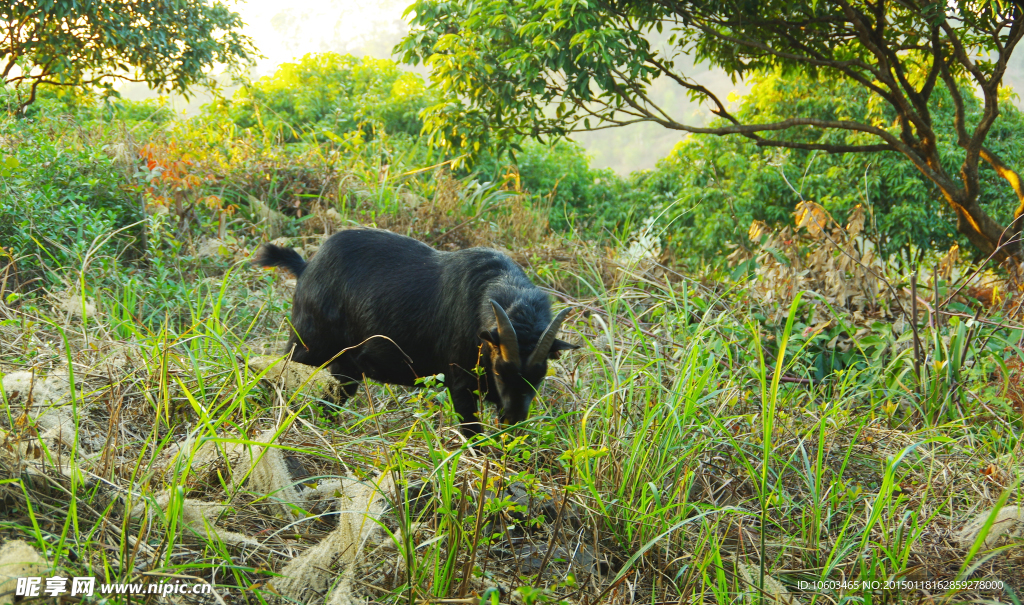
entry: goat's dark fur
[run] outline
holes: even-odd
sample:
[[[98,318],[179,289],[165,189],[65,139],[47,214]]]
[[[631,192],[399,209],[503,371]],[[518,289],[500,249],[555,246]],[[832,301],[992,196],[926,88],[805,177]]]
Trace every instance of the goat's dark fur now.
[[[265,244],[254,263],[286,268],[298,277],[292,311],[292,333],[288,347],[295,362],[316,366],[329,362],[330,372],[345,384],[345,396],[351,396],[364,376],[380,382],[413,386],[417,378],[443,373],[456,411],[463,418],[463,432],[470,436],[479,432],[476,390],[498,405],[502,422],[516,423],[526,419],[531,401],[547,373],[547,358],[575,346],[553,338],[564,316],[564,312],[552,323],[549,296],[533,285],[518,265],[505,255],[493,249],[475,248],[452,252],[437,251],[419,241],[382,230],[352,228],[329,237],[308,265],[294,250]],[[553,329],[547,354],[532,355],[549,326]],[[506,315],[515,333],[500,328],[502,312]],[[481,376],[472,371],[479,365],[485,370]]]

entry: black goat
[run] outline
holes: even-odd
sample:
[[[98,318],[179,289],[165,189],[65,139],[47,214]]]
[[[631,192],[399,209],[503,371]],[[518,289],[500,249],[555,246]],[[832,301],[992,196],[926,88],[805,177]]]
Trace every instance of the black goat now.
[[[413,386],[417,378],[443,373],[455,410],[463,419],[462,432],[468,436],[479,433],[476,390],[498,405],[501,422],[513,424],[526,419],[531,402],[547,373],[547,360],[563,350],[579,348],[555,337],[569,309],[551,317],[549,296],[533,285],[515,261],[495,250],[481,247],[443,253],[411,238],[376,229],[352,229],[339,232],[328,239],[308,264],[293,250],[265,244],[254,262],[259,265],[285,267],[298,277],[292,312],[292,332],[288,347],[293,361],[317,367],[329,362],[329,371],[344,384],[344,398],[352,395],[363,376],[385,383]],[[482,376],[473,370],[482,365]]]

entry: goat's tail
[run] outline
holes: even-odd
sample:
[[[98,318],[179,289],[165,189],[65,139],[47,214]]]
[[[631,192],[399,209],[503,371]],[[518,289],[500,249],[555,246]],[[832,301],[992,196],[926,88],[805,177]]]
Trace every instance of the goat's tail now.
[[[283,267],[292,273],[297,277],[301,276],[307,264],[299,254],[294,249],[276,246],[272,244],[264,244],[260,249],[253,263],[263,267]]]

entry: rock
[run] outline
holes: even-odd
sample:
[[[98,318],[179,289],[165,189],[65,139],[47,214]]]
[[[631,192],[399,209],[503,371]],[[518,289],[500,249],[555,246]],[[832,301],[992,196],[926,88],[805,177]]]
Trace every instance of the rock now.
[[[305,244],[302,249],[302,253],[307,262],[316,254],[320,247],[320,244]]]
[[[42,578],[48,576],[50,571],[50,566],[33,548],[23,541],[19,540],[12,540],[5,543],[0,549],[0,605],[6,605],[14,603],[18,578],[37,577]],[[43,596],[45,585],[41,583],[39,594]]]
[[[68,375],[62,372],[57,372],[50,376],[44,376],[25,371],[9,373],[3,377],[2,384],[3,390],[9,402],[21,401],[28,398],[31,392],[33,406],[42,406],[47,404],[61,402],[70,396],[70,381]]]
[[[132,350],[129,346],[121,345],[115,345],[107,348],[97,366],[111,372],[118,372],[130,365],[131,361],[130,354]]]
[[[425,198],[411,192],[406,191],[401,193],[401,198],[407,208],[412,209],[417,208],[426,202]]]
[[[563,565],[568,564],[573,571],[599,575],[608,573],[611,568],[607,562],[599,560],[587,544],[579,544],[572,549],[557,545],[552,548],[548,563],[549,567],[553,564]],[[497,550],[507,556],[515,556],[521,574],[534,574],[540,571],[547,549],[547,541],[543,543],[536,543],[525,542],[518,544],[511,548],[499,546]]]
[[[83,317],[87,318],[94,317],[97,311],[94,299],[90,298],[84,298],[78,295],[69,295],[56,303],[54,307],[56,311],[71,315],[69,317],[79,318]]]
[[[1024,535],[1024,507],[1018,506],[1004,506],[996,515],[988,533],[984,539],[983,548],[990,549],[995,547],[1002,543]],[[958,535],[957,540],[961,548],[966,549],[971,548],[980,535],[983,528],[993,510],[989,509],[980,513],[967,523]]]
[[[294,362],[288,361],[279,356],[261,356],[248,359],[247,364],[253,370],[259,372],[269,368],[264,378],[271,381],[281,379],[286,390],[292,391],[302,387],[306,393],[316,398],[331,401],[338,401],[341,391],[341,384],[325,370],[319,370],[313,367]]]
[[[280,282],[280,287],[281,295],[286,298],[291,298],[294,294],[297,284],[297,279],[293,278],[288,278]]]
[[[217,257],[232,257],[232,252],[222,240],[215,238],[205,238],[200,244],[197,251],[196,256],[200,258]]]
[[[743,595],[746,602],[752,604],[801,605],[800,601],[790,593],[782,583],[767,573],[763,575],[763,594],[757,590],[761,570],[758,566],[745,563],[737,560],[737,569],[743,581],[742,585],[744,589]]]
[[[389,473],[373,481],[360,482],[349,479],[331,483],[330,489],[337,492],[336,498],[339,520],[337,528],[321,541],[290,561],[271,582],[272,587],[289,602],[323,602],[323,596],[331,591],[327,603],[343,605],[366,602],[357,592],[355,580],[358,568],[363,559],[365,546],[383,536],[380,520],[387,508],[387,500],[394,492],[394,486]]]
[[[265,340],[249,343],[245,348],[246,352],[252,357],[265,356],[279,354],[283,354],[286,348],[287,340]]]
[[[545,524],[552,525],[557,518],[562,504],[562,497],[548,494],[543,492],[531,494],[523,482],[515,482],[506,486],[496,495],[490,490],[486,495],[487,500],[507,500],[512,506],[503,510],[513,522],[520,522],[529,519],[535,519],[543,515]],[[562,513],[562,523],[563,527],[577,528],[582,526],[582,519],[578,508],[570,502]],[[470,509],[475,511],[475,498],[470,505]]]
[[[287,217],[283,214],[275,210],[271,209],[268,205],[254,197],[249,196],[249,205],[255,218],[259,220],[263,228],[263,230],[272,240],[278,238],[287,223]]]
[[[44,376],[35,375],[31,372],[22,371],[6,374],[2,380],[2,387],[7,400],[12,403],[19,402],[31,396],[33,402],[41,404],[45,401],[46,391]]]

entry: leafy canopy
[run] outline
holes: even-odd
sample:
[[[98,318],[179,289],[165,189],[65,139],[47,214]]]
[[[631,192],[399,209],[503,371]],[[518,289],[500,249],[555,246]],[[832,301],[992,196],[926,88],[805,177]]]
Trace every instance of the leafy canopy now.
[[[1024,189],[1014,169],[986,145],[1003,101],[1000,88],[1009,58],[1024,32],[1024,14],[1017,3],[963,0],[950,2],[866,0],[702,0],[676,3],[615,0],[538,0],[527,5],[509,0],[455,1],[420,0],[410,7],[414,28],[399,47],[406,61],[431,65],[435,83],[448,100],[430,107],[423,120],[433,143],[457,152],[476,154],[490,143],[513,148],[520,135],[563,135],[647,121],[683,132],[744,136],[760,146],[842,153],[896,152],[932,185],[956,215],[957,230],[981,251],[1000,259],[1020,254],[1018,238],[1024,211]],[[718,66],[737,79],[761,73],[801,73],[815,81],[855,86],[887,108],[884,120],[840,114],[830,118],[808,115],[797,98],[787,98],[770,120],[756,117],[748,121],[730,112],[724,102],[684,72],[692,57]],[[667,77],[707,105],[724,121],[707,127],[686,124],[650,96],[652,81]],[[982,162],[994,169],[1014,191],[1012,223],[1004,224],[992,217],[980,203]],[[945,159],[938,146],[940,131],[956,137],[957,157]],[[933,114],[933,96],[944,94],[954,109],[943,117]],[[977,90],[981,110],[971,113],[967,106]],[[669,38],[663,47],[649,41],[667,30]],[[827,141],[815,140],[823,132],[836,133]]]
[[[243,24],[239,15],[218,1],[202,0],[44,0],[25,2],[6,2],[0,5],[0,74],[4,83],[27,90],[21,101],[22,108],[34,102],[39,85],[100,88],[114,95],[112,84],[118,80],[145,82],[159,90],[186,93],[190,87],[205,81],[207,71],[216,64],[238,67],[248,62],[255,53],[251,40],[238,31]]]

